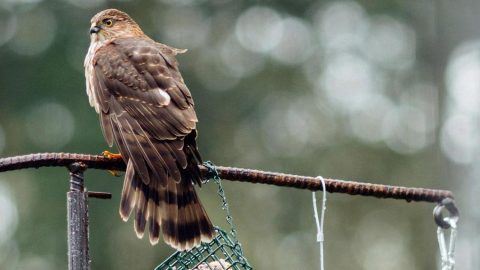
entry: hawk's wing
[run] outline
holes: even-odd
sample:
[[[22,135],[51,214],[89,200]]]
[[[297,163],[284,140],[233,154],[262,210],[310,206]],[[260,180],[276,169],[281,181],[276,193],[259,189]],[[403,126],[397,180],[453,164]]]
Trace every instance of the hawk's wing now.
[[[117,145],[121,147],[121,141],[125,141],[126,152],[136,163],[135,169],[145,183],[149,183],[149,174],[146,169],[150,166],[159,166],[154,164],[153,158],[158,158],[166,170],[177,182],[181,179],[177,163],[184,169],[187,164],[183,149],[183,138],[192,132],[196,126],[197,118],[194,110],[192,97],[181,76],[175,58],[176,50],[147,39],[133,38],[117,39],[117,40],[99,50],[94,60],[96,63],[95,68],[97,101],[101,104],[103,114],[101,123],[104,134],[110,145],[115,138],[113,124],[121,127]],[[158,142],[164,143],[157,146],[158,153],[142,153],[126,146],[130,145],[128,135],[140,136],[150,140],[143,142],[139,142],[138,148],[142,149],[149,148],[141,143],[154,144]],[[135,156],[143,156],[147,164],[143,164]]]
[[[152,243],[158,241],[158,227],[161,223],[165,241],[178,249],[184,249],[198,244],[200,239],[207,240],[213,236],[213,229],[196,195],[192,182],[200,184],[201,178],[197,164],[202,163],[195,144],[197,118],[194,110],[192,97],[181,76],[175,56],[180,50],[163,45],[146,38],[126,38],[115,40],[97,51],[93,60],[94,70],[92,80],[94,99],[99,104],[102,130],[107,141],[111,146],[114,141],[127,164],[127,169],[123,192],[120,212],[123,218],[127,220],[133,207],[137,208],[135,224],[137,235],[142,236],[146,221],[150,219],[150,239]]]

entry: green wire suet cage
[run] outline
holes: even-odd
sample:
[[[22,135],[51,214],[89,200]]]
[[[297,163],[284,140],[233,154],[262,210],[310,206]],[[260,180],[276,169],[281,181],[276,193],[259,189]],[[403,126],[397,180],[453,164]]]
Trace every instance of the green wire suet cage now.
[[[224,270],[228,269],[234,270],[253,269],[248,263],[244,257],[239,243],[226,232],[216,226],[217,236],[208,243],[203,243],[200,246],[188,251],[174,253],[160,265],[155,268],[155,270]]]
[[[218,227],[214,227],[217,233],[215,238],[211,241],[207,243],[203,243],[199,246],[187,251],[178,251],[173,254],[153,270],[231,270],[248,270],[253,269],[248,263],[243,254],[241,244],[237,241],[236,231],[226,198],[224,190],[221,183],[221,179],[213,163],[208,161],[203,164],[208,169],[210,177],[214,180],[218,187],[218,193],[222,200],[222,208],[226,213],[226,220],[232,229],[228,233]]]

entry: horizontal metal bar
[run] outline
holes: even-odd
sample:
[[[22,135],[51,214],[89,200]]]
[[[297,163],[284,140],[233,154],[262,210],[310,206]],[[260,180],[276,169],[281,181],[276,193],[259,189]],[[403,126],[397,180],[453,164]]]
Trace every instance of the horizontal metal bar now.
[[[400,199],[408,201],[441,202],[445,198],[453,198],[453,192],[446,190],[432,189],[396,186],[368,183],[325,178],[326,188],[328,192],[337,193],[343,193],[351,195],[359,195],[380,198]],[[68,153],[39,153],[29,155],[9,157],[0,159],[0,172],[28,168],[33,168],[57,166],[67,166],[73,162],[82,162],[90,168],[110,170],[125,170],[125,164],[122,159],[112,159],[101,156],[95,155]],[[285,187],[291,187],[312,190],[322,190],[321,180],[313,177],[286,174],[247,169],[217,166],[216,167],[220,177],[227,180],[274,185]],[[199,166],[203,175],[207,178],[208,172],[204,166]]]

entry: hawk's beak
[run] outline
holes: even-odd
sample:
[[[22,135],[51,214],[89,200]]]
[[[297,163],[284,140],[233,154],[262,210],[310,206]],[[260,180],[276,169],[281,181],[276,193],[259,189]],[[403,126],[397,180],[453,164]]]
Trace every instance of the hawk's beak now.
[[[98,26],[93,26],[95,27],[90,28],[90,34],[96,34],[102,29]]]

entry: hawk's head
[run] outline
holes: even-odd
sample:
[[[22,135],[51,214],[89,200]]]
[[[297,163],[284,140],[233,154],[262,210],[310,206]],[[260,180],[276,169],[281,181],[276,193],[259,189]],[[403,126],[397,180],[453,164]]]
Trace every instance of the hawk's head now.
[[[142,31],[136,22],[126,13],[116,9],[108,9],[100,12],[95,15],[91,20],[91,26],[90,30],[91,38],[92,42],[108,40],[117,38],[122,37],[129,37],[142,36],[144,35]]]

